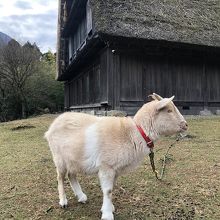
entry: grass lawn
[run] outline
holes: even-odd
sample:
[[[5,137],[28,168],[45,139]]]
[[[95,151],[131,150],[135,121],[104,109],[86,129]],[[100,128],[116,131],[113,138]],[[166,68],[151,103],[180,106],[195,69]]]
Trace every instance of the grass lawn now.
[[[178,219],[203,219],[220,220],[220,117],[204,118],[196,117],[187,119],[189,125],[188,138],[181,141],[170,151],[171,154],[166,167],[165,177],[163,181],[157,181],[152,173],[148,158],[146,158],[145,163],[132,173],[126,176],[120,177],[115,188],[113,195],[113,201],[116,208],[115,217],[116,220],[165,219],[173,220]],[[58,205],[58,198],[56,177],[56,173],[50,152],[46,142],[43,138],[44,133],[55,116],[51,115],[47,115],[30,119],[10,122],[0,124],[0,219],[75,219],[98,220],[101,216],[100,211],[102,200],[102,195],[97,178],[96,176],[83,176],[79,178],[82,188],[89,198],[86,204],[78,204],[76,199],[70,188],[68,181],[65,182],[67,195],[69,200],[69,205],[67,209],[61,209]],[[161,167],[161,159],[170,143],[173,143],[174,137],[170,139],[163,139],[155,144],[155,158],[157,167]]]

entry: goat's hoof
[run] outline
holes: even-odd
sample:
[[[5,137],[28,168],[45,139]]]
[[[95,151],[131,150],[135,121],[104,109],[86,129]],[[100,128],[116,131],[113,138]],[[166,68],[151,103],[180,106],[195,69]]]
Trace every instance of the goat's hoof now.
[[[66,197],[65,199],[61,199],[59,202],[59,204],[61,207],[62,208],[67,208],[67,202],[68,204]]]
[[[61,208],[65,209],[66,207],[67,209],[67,205],[62,205]]]
[[[86,194],[82,194],[80,198],[78,200],[79,203],[86,203],[87,199],[87,198]]]
[[[111,213],[103,213],[102,216],[101,220],[114,220],[114,218],[113,213],[109,212]]]

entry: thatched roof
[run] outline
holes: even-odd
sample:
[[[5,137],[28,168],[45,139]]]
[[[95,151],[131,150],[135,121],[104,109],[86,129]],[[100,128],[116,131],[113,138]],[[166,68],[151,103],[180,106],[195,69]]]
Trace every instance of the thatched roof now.
[[[93,19],[97,33],[98,32],[116,36],[140,38],[155,40],[162,40],[187,43],[197,44],[220,47],[220,0],[135,0],[90,0],[92,7]]]

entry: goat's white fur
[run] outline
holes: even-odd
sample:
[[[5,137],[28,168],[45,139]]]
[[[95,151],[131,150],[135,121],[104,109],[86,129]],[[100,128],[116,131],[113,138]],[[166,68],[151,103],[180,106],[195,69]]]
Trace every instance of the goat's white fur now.
[[[87,173],[96,173],[98,172],[98,168],[100,165],[100,158],[98,138],[97,129],[97,123],[95,123],[86,128],[85,131],[85,149],[84,154],[85,152],[85,158],[84,169],[86,172]]]
[[[151,97],[155,100],[144,105],[137,113],[133,119],[129,118],[104,117],[100,118],[86,114],[69,112],[63,114],[56,118],[45,135],[50,147],[57,170],[58,188],[60,202],[58,203],[63,207],[67,206],[67,201],[64,189],[64,179],[66,174],[68,174],[71,186],[79,202],[85,202],[88,198],[83,192],[76,178],[77,173],[93,174],[98,173],[101,186],[103,193],[102,220],[113,220],[114,207],[112,203],[112,192],[114,184],[118,176],[135,168],[150,151],[141,135],[137,129],[136,124],[142,127],[146,134],[154,141],[162,135],[171,135],[186,129],[187,124],[183,117],[172,102],[173,97],[165,99],[154,93]]]

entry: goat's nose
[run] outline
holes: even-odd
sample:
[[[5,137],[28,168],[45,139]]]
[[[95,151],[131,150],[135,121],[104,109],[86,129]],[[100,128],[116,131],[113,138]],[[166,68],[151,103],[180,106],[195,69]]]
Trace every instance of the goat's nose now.
[[[180,124],[180,125],[183,130],[187,130],[188,126],[187,122],[186,121],[182,121]]]

